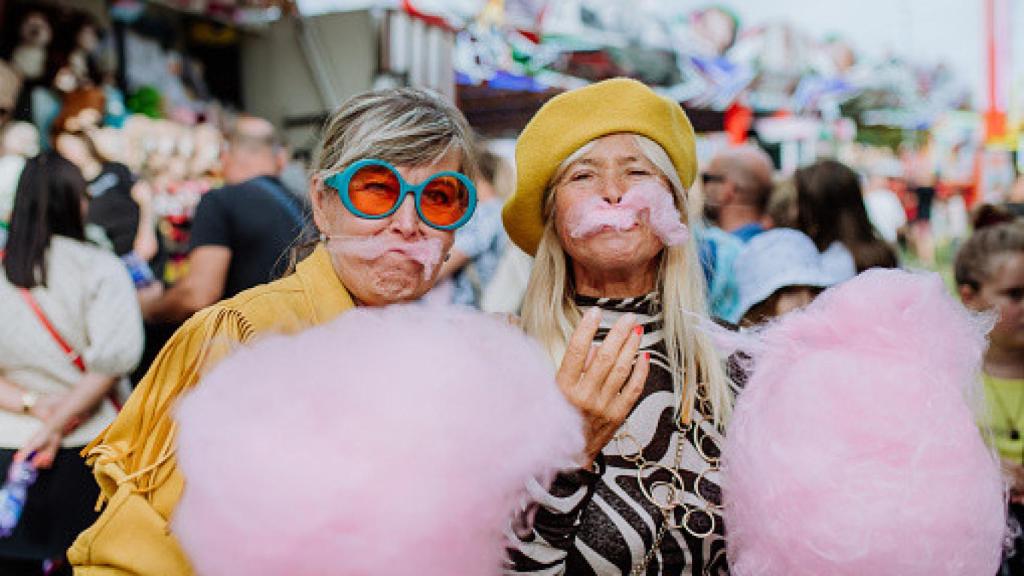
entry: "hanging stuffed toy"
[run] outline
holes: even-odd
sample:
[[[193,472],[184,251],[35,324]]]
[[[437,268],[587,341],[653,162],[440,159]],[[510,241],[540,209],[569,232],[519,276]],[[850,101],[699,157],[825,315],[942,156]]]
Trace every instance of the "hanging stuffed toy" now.
[[[383,309],[358,308],[329,323],[292,336],[272,336],[222,361],[179,406],[178,461],[187,482],[171,526],[199,575],[229,575],[494,576],[500,573],[503,554],[503,531],[525,492],[529,477],[546,478],[584,448],[579,416],[558,391],[550,361],[538,346],[517,329],[500,320],[462,309],[400,306]]]
[[[12,64],[25,81],[31,82],[40,81],[46,71],[48,47],[52,39],[53,31],[48,19],[43,13],[36,11],[31,11],[24,18],[19,27],[19,43],[14,49],[11,60]]]
[[[728,431],[723,457],[725,517],[731,572],[738,576],[979,576],[997,573],[1005,530],[1004,487],[998,462],[978,431],[972,409],[989,323],[970,314],[949,296],[938,275],[874,269],[823,293],[805,310],[788,315],[756,336],[746,347],[753,358],[753,372],[739,397]]]

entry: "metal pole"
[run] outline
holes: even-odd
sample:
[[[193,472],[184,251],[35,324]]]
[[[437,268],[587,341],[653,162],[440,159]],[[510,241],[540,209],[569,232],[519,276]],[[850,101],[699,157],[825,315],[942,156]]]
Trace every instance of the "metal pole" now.
[[[331,82],[327,66],[323,60],[321,47],[315,25],[311,22],[307,22],[305,17],[299,13],[296,17],[296,25],[299,32],[298,36],[300,47],[309,66],[320,97],[326,109],[332,110],[341,102]]]

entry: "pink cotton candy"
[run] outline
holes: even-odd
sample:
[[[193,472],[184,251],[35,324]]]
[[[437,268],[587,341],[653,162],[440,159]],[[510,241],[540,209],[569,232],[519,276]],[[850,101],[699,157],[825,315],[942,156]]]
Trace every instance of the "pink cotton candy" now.
[[[360,308],[343,314],[337,321],[291,336],[274,336],[240,350],[217,366],[179,405],[178,462],[187,482],[171,526],[199,575],[219,575],[488,576],[499,574],[503,554],[502,532],[520,501],[529,477],[549,478],[554,469],[565,466],[583,449],[580,418],[556,388],[552,365],[540,347],[506,322],[466,310],[408,306],[383,309]]]
[[[649,182],[630,187],[617,204],[610,204],[598,197],[591,197],[577,204],[568,217],[571,237],[580,238],[595,234],[606,228],[622,231],[630,229],[644,219],[667,247],[681,244],[689,238],[687,227],[682,223],[680,214],[674,203],[674,197],[668,189],[657,183]]]
[[[729,563],[735,576],[985,576],[997,573],[1005,530],[1004,487],[996,457],[984,444],[970,405],[976,396],[980,361],[985,345],[986,322],[970,314],[948,295],[938,275],[874,269],[825,292],[804,311],[793,313],[761,332],[753,361],[754,370],[739,398],[728,432],[723,464]]]
[[[367,261],[372,261],[391,251],[402,253],[422,266],[424,279],[428,279],[432,276],[434,269],[440,261],[443,244],[438,238],[429,238],[413,241],[408,241],[385,234],[373,236],[349,236],[335,235],[328,237],[328,249],[337,250]]]

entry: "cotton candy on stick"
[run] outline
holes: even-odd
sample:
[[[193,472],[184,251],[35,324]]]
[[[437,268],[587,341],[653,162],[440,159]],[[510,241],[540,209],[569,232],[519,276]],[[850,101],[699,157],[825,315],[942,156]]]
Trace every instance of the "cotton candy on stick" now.
[[[178,458],[186,486],[171,527],[200,575],[357,575],[498,575],[502,554],[502,534],[530,476],[544,478],[583,449],[580,419],[556,388],[552,365],[538,346],[504,322],[467,311],[412,307],[357,309],[328,324],[291,336],[272,336],[223,360],[179,405]]]
[[[823,293],[807,310],[789,315],[762,333],[755,348],[754,371],[738,399],[723,455],[725,518],[731,572],[738,576],[976,576],[996,573],[1005,529],[1003,485],[998,464],[976,427],[969,400],[974,397],[987,325],[951,299],[938,276],[873,270]]]
[[[594,196],[576,205],[568,218],[571,237],[580,238],[595,234],[606,228],[622,231],[630,229],[644,219],[666,246],[680,245],[689,238],[687,226],[682,223],[680,213],[676,207],[672,193],[663,185],[651,181],[630,187],[616,204],[610,204],[601,198]]]

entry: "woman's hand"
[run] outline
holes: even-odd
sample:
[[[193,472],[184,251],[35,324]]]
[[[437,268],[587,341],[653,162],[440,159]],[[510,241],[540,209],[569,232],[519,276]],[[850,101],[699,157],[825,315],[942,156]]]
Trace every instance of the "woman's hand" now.
[[[152,205],[155,193],[151,184],[144,180],[139,180],[131,187],[130,194],[132,198],[140,207],[147,208]]]
[[[63,437],[62,433],[47,423],[43,425],[14,456],[14,461],[21,462],[34,453],[32,457],[32,463],[36,468],[43,469],[51,467],[53,463]]]
[[[137,289],[136,293],[140,307],[144,312],[156,302],[161,299],[165,291],[163,284],[158,280],[141,288]]]
[[[30,412],[30,415],[53,427],[57,427],[56,416],[60,410],[62,404],[67,401],[68,393],[41,396],[36,404]],[[62,424],[61,428],[63,437],[68,435],[90,417],[91,413],[83,413],[68,418],[66,422]],[[97,407],[90,412],[94,412],[99,408]]]
[[[29,415],[41,421],[45,422],[51,418],[57,408],[65,398],[66,394],[49,394],[40,396],[35,404],[29,412]]]
[[[601,311],[595,307],[587,312],[573,334],[556,376],[557,382],[563,394],[571,404],[579,410],[584,420],[585,446],[582,465],[589,468],[626,419],[642,392],[649,368],[649,355],[645,353],[641,358],[636,357],[642,335],[642,328],[635,324],[635,315],[627,314],[620,318],[600,345],[592,349],[593,340],[600,323]]]

